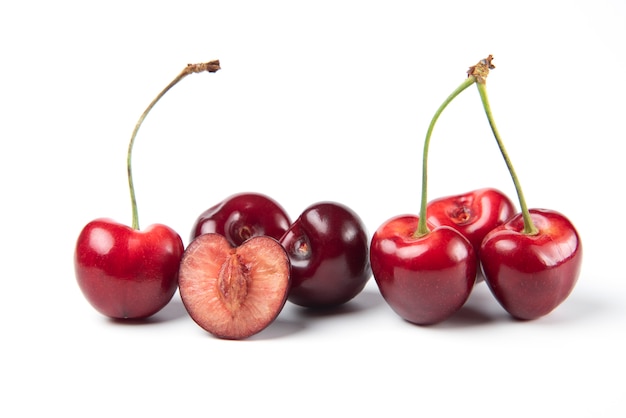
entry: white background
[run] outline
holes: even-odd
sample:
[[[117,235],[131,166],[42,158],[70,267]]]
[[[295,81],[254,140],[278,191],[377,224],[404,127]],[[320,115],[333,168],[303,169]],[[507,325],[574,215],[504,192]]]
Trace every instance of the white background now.
[[[32,416],[294,416],[552,416],[624,416],[625,314],[623,151],[625,132],[626,4],[622,1],[526,1],[522,2],[280,1],[72,2],[4,2],[0,8],[0,93],[2,273],[3,282],[0,415],[13,417]],[[141,225],[164,222],[178,231],[186,242],[197,214],[234,192],[265,192],[283,205],[294,219],[309,205],[322,200],[341,201],[360,214],[370,233],[391,216],[419,212],[422,140],[435,109],[464,79],[467,68],[490,53],[496,58],[487,84],[494,115],[524,189],[529,206],[555,209],[567,215],[579,229],[585,252],[581,277],[571,297],[551,314],[534,322],[513,322],[480,284],[463,310],[440,326],[420,327],[403,322],[383,301],[373,280],[357,298],[335,313],[312,313],[288,303],[274,324],[246,341],[221,341],[203,332],[187,315],[178,296],[148,323],[119,324],[98,315],[84,299],[75,282],[72,259],[75,241],[84,224],[103,215],[130,224],[131,216],[125,169],[127,144],[138,117],[153,98],[188,63],[220,59],[223,69],[215,74],[190,75],[166,95],[147,118],[137,137],[133,164]],[[487,186],[498,187],[515,199],[515,191],[488,126],[476,89],[470,88],[448,107],[436,126],[430,151],[428,199]]]

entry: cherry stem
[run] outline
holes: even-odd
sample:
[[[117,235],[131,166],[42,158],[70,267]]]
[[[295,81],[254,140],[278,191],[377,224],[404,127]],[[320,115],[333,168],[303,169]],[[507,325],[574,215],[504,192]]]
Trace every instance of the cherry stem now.
[[[439,107],[433,117],[428,128],[424,144],[422,167],[422,188],[420,214],[418,222],[418,227],[414,234],[415,237],[420,237],[428,234],[430,230],[427,225],[426,219],[427,197],[427,168],[428,152],[432,133],[435,125],[440,115],[450,102],[463,91],[476,82],[476,77],[470,76],[453,91]]]
[[[519,201],[524,224],[523,234],[534,235],[539,232],[532,220],[529,212],[521,186],[511,161],[506,150],[494,120],[488,98],[486,86],[486,79],[477,81],[477,86],[483,106],[493,133],[512,179],[514,184]]]
[[[168,91],[189,74],[207,71],[213,73],[220,69],[220,64],[218,59],[204,63],[194,64],[188,64],[175,79],[170,82],[155,98],[148,106],[140,117],[133,131],[128,148],[127,159],[127,169],[132,209],[132,226],[134,230],[139,230],[138,212],[133,181],[131,159],[132,161],[132,152],[136,136],[144,120],[155,105]]]

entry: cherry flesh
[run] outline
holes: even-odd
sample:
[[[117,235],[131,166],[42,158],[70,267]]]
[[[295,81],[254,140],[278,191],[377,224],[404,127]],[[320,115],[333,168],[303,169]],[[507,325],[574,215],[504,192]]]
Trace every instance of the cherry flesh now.
[[[190,316],[201,328],[219,338],[236,340],[247,338],[262,331],[274,321],[286,303],[290,281],[289,268],[289,260],[284,249],[275,239],[265,236],[251,237],[240,246],[234,247],[220,234],[208,233],[199,236],[190,243],[183,256],[180,267],[179,289],[182,301]]]
[[[191,239],[206,233],[217,233],[223,235],[231,245],[238,246],[251,237],[263,235],[278,239],[287,231],[291,222],[289,217],[284,208],[274,200],[264,194],[256,193],[241,193],[232,195],[203,212],[196,220],[192,230]]]
[[[290,260],[292,282],[288,300],[293,303],[307,308],[321,308],[338,306],[351,300],[363,290],[371,275],[368,251],[368,237],[362,221],[354,211],[344,205],[333,202],[321,202],[309,206],[291,225],[279,241],[286,250]]]

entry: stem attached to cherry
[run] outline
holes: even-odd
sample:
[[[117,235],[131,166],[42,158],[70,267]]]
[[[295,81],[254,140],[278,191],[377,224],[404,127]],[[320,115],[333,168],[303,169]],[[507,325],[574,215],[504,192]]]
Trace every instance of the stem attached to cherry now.
[[[538,233],[538,230],[532,221],[520,184],[512,164],[509,158],[494,121],[487,95],[486,86],[486,79],[490,70],[495,68],[492,62],[494,56],[490,55],[468,69],[468,78],[458,87],[448,97],[437,110],[430,123],[424,144],[422,170],[422,189],[420,213],[417,229],[414,234],[416,238],[430,233],[426,220],[427,216],[426,212],[427,206],[427,161],[431,135],[437,120],[443,111],[451,101],[469,86],[476,82],[482,103],[492,130],[515,186],[519,201],[524,222],[524,228],[523,233],[531,235]]]
[[[521,186],[511,161],[505,148],[494,120],[488,98],[486,86],[486,77],[482,77],[477,79],[476,83],[484,109],[488,119],[490,126],[498,145],[514,184],[519,201],[524,224],[523,234],[534,235],[539,232],[532,220],[525,199]]]
[[[155,98],[148,106],[140,117],[133,131],[128,148],[127,159],[127,169],[132,209],[132,226],[134,230],[139,230],[138,212],[133,181],[131,161],[132,157],[132,152],[136,136],[144,120],[151,110],[156,104],[171,88],[188,75],[194,73],[198,73],[206,71],[213,73],[220,69],[220,65],[219,60],[213,60],[205,63],[193,64],[188,64],[175,79],[170,82]]]
[[[490,68],[495,68],[491,63],[491,55],[487,58],[482,60],[468,71],[468,76],[446,99],[437,110],[431,121],[427,131],[423,152],[422,171],[422,189],[420,213],[417,229],[414,234],[416,238],[428,234],[430,231],[427,225],[426,219],[427,197],[427,166],[428,152],[431,136],[436,122],[443,111],[452,100],[468,87],[480,80],[484,80],[488,74]]]

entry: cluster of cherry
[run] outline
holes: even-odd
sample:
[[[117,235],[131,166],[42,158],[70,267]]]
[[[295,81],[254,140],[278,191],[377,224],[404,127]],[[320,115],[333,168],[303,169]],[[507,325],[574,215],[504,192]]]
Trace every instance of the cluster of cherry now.
[[[243,339],[262,331],[276,319],[287,301],[312,309],[335,307],[351,300],[363,290],[372,275],[384,299],[400,317],[415,324],[428,325],[444,321],[463,307],[476,283],[484,281],[502,307],[514,317],[523,320],[535,319],[550,313],[568,297],[576,284],[582,263],[582,249],[579,236],[573,224],[561,213],[544,209],[528,209],[518,180],[492,116],[486,90],[486,78],[493,65],[490,56],[470,68],[467,78],[439,107],[429,126],[424,144],[422,198],[419,214],[392,217],[377,229],[370,240],[360,217],[345,205],[335,202],[320,202],[307,207],[293,223],[282,206],[268,196],[257,193],[234,194],[201,214],[195,222],[187,249],[174,229],[156,223],[140,231],[132,177],[131,156],[135,137],[142,122],[151,109],[168,90],[189,74],[220,69],[218,61],[189,65],[158,95],[143,113],[132,135],[127,160],[133,219],[132,227],[104,218],[95,219],[85,226],[78,237],[74,257],[77,282],[86,298],[100,314],[115,318],[148,318],[169,304],[177,289],[190,317],[206,331],[219,338]],[[517,214],[511,200],[499,190],[488,187],[427,202],[427,156],[432,132],[439,115],[457,95],[473,84],[477,85],[489,122],[515,185],[521,209]]]

